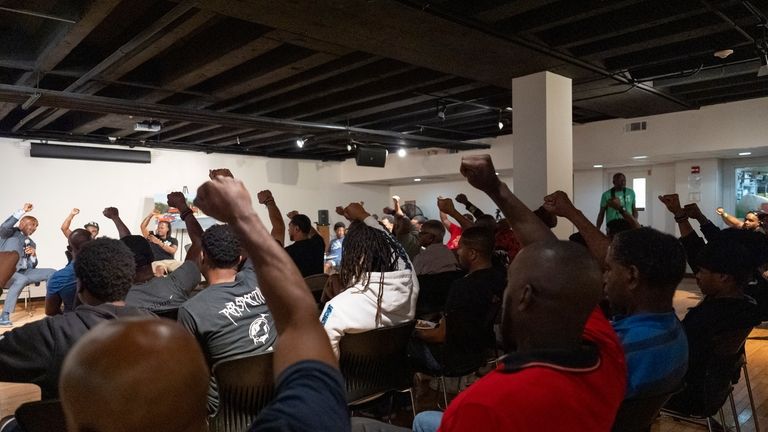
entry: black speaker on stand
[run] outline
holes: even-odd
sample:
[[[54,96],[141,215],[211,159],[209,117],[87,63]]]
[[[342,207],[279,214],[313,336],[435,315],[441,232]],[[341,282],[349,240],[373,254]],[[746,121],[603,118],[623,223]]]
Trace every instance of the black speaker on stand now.
[[[318,210],[318,220],[317,224],[320,225],[329,225],[329,211],[327,210]]]

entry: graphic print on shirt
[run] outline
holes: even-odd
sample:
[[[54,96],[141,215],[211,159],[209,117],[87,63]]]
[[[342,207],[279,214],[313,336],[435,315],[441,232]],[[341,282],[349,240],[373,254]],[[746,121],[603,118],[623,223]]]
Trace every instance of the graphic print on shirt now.
[[[249,330],[249,336],[253,341],[255,346],[263,345],[266,341],[269,336],[270,331],[270,327],[267,318],[269,314],[260,314],[260,316],[251,323]]]
[[[244,313],[250,312],[249,306],[254,307],[262,305],[266,303],[262,294],[258,288],[251,292],[241,297],[236,297],[233,302],[227,302],[224,307],[219,313],[224,315],[235,325],[237,325],[236,321],[231,317],[242,317]]]

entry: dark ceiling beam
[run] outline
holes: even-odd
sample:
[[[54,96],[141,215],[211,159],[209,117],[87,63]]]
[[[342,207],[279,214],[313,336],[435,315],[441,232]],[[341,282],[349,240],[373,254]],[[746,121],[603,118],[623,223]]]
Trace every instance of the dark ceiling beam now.
[[[743,100],[768,96],[768,88],[758,88],[753,87],[738,91],[730,92],[723,94],[715,94],[697,99],[702,105],[707,105],[732,101]]]
[[[600,41],[650,29],[659,26],[699,15],[703,13],[705,8],[688,10],[678,14],[670,14],[656,18],[652,20],[648,20],[638,17],[638,24],[632,25],[624,25],[620,28],[607,32],[600,27],[586,26],[575,29],[575,32],[569,32],[562,42],[555,43],[553,47],[559,49],[570,49]]]
[[[655,87],[674,87],[683,86],[704,81],[714,80],[751,73],[755,75],[760,65],[760,60],[749,60],[736,63],[706,68],[703,69],[697,73],[690,76],[665,78],[652,80]]]
[[[718,33],[725,32],[730,30],[730,25],[721,23],[686,31],[654,38],[630,44],[624,44],[618,47],[591,53],[582,57],[594,61],[609,58],[623,56],[628,54],[651,50],[657,47],[708,37]]]
[[[689,94],[703,91],[707,91],[711,92],[717,90],[722,90],[745,84],[750,84],[759,89],[761,85],[768,89],[768,79],[756,77],[757,68],[751,74],[738,76],[733,76],[717,80],[708,81],[704,81],[697,83],[674,88],[673,91],[677,94],[689,95]]]
[[[768,90],[768,79],[759,79],[755,76],[754,78],[740,82],[730,83],[730,85],[716,86],[712,88],[704,88],[685,92],[686,96],[694,100],[702,100],[710,97],[713,95],[719,95],[726,94],[730,95],[735,94],[747,94],[756,91],[764,91]],[[717,89],[729,89],[724,92],[718,92]]]
[[[161,31],[188,12],[194,7],[195,1],[191,0],[185,0],[176,6],[162,17],[116,50],[109,56],[100,62],[63,90],[66,92],[74,92],[78,91],[93,78],[98,76],[116,64],[135,54],[135,51],[154,37],[157,33]],[[36,123],[41,124],[40,117],[49,112],[43,108],[39,108],[24,117],[11,128],[12,132],[16,132],[28,123],[37,119]],[[43,123],[48,124],[50,120]]]
[[[616,71],[621,70],[646,69],[657,66],[661,66],[678,62],[696,62],[700,65],[706,61],[712,61],[715,48],[711,46],[703,46],[699,43],[697,47],[686,47],[682,49],[676,49],[668,45],[663,47],[657,47],[650,52],[641,53],[635,52],[616,57],[606,59],[605,62],[607,67]],[[743,49],[752,49],[752,45],[746,42],[741,43],[726,43],[730,48],[736,51]],[[658,51],[663,48],[663,52]],[[757,58],[753,56],[750,58]]]
[[[41,52],[37,54],[37,59],[34,63],[33,70],[22,75],[14,84],[21,86],[31,86],[36,84],[38,71],[41,77],[56,66],[91,33],[114,8],[119,4],[121,0],[102,0],[92,2],[91,6],[81,15],[76,24],[61,24],[50,34],[47,42]],[[0,121],[15,108],[15,104],[0,104]]]
[[[371,84],[366,86],[341,93],[342,98],[331,101],[317,101],[312,105],[302,111],[287,114],[283,112],[270,112],[269,115],[274,117],[298,119],[316,121],[327,123],[335,123],[328,119],[341,117],[346,118],[356,114],[361,106],[379,106],[382,99],[401,100],[402,94],[414,89],[418,89],[426,91],[438,90],[453,86],[455,82],[464,80],[442,75],[425,82],[418,82],[415,73],[409,73],[405,82],[388,83],[387,87],[377,83],[370,90]],[[239,138],[242,144],[262,138],[267,138],[275,135],[274,131],[252,134],[248,134]],[[228,145],[234,142],[235,134],[212,144],[219,145]],[[421,74],[422,79],[434,76],[434,72],[426,71],[432,74]],[[389,90],[385,93],[373,93],[381,90]],[[359,94],[371,94],[367,97],[360,97]],[[339,116],[338,113],[346,113]]]
[[[380,58],[361,53],[354,52],[315,68],[281,80],[277,82],[232,99],[232,100],[212,105],[208,108],[218,111],[233,111],[266,99],[281,95],[335,76],[340,76],[348,72],[381,60]],[[177,128],[185,128],[181,136],[173,135],[177,138],[188,136],[198,132],[204,132],[207,128],[185,123],[177,123],[162,132],[166,133]],[[156,134],[148,133],[142,136],[146,138]]]
[[[378,137],[387,137],[393,139],[407,139],[423,146],[443,147],[459,145],[477,148],[488,148],[484,146],[458,142],[454,140],[438,140],[425,137],[417,137],[395,132],[319,123],[228,113],[224,113],[207,110],[182,108],[156,104],[138,104],[131,101],[97,96],[38,89],[0,84],[0,101],[20,103],[38,91],[41,95],[38,103],[43,106],[89,112],[121,114],[208,124],[215,124],[237,128],[279,130],[301,134],[332,132],[356,134]]]
[[[481,12],[474,15],[474,18],[482,22],[491,23],[517,16],[531,10],[539,8],[558,1],[559,0],[519,0],[512,2],[508,2],[487,10]]]
[[[301,35],[309,35],[325,41],[344,45],[353,49],[439,71],[485,82],[505,88],[511,88],[511,77],[525,75],[557,66],[561,61],[537,56],[530,50],[491,35],[469,30],[460,24],[447,21],[429,13],[414,13],[413,8],[394,1],[367,2],[363,8],[357,0],[341,0],[333,2],[319,2],[311,0],[302,0],[287,2],[260,0],[245,2],[234,2],[227,0],[208,0],[201,3],[201,7],[226,15],[281,29]],[[423,38],[425,34],[440,35],[441,43],[436,44],[428,38]],[[483,55],[478,55],[477,47],[482,47]],[[330,22],[343,23],[343,25],[326,25]],[[521,62],[520,58],[526,58],[527,62]]]
[[[598,16],[636,4],[644,0],[623,0],[621,1],[616,0],[609,2],[603,2],[601,6],[588,8],[579,13],[571,14],[561,18],[548,20],[541,24],[530,27],[525,27],[522,33],[530,34],[534,34],[559,26],[576,22],[593,17]],[[580,5],[582,2],[575,2],[572,4]]]

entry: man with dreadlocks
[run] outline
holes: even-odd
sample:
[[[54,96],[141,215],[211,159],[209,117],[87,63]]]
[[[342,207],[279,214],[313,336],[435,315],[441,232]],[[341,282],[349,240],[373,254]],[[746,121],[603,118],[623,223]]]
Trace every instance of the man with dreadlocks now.
[[[414,319],[419,287],[417,278],[412,265],[403,247],[358,203],[353,203],[343,209],[338,209],[351,223],[347,232],[339,273],[340,281],[345,290],[330,300],[325,306],[321,314],[321,321],[328,335],[335,354],[339,355],[339,342],[344,333],[358,333],[377,328],[391,326]]]

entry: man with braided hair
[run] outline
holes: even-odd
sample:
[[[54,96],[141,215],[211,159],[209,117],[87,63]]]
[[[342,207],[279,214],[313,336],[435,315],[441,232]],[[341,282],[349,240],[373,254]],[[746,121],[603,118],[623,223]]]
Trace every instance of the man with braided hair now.
[[[198,339],[210,368],[219,361],[243,355],[257,355],[272,350],[277,334],[272,315],[257,284],[253,264],[249,261],[238,275],[238,267],[241,261],[241,243],[229,225],[214,225],[207,229],[202,236],[202,254],[200,260],[200,269],[206,279],[210,283],[209,287],[187,301],[178,310],[178,321]],[[209,393],[209,413],[214,414],[218,408],[218,397],[215,381],[212,377]]]
[[[321,314],[321,321],[328,335],[335,354],[339,356],[339,342],[344,333],[359,333],[381,327],[392,326],[414,318],[419,286],[413,266],[402,246],[358,203],[353,203],[345,208],[337,207],[337,213],[343,214],[351,223],[345,239],[344,250],[340,264],[339,277],[342,286],[345,290],[327,302]]]

